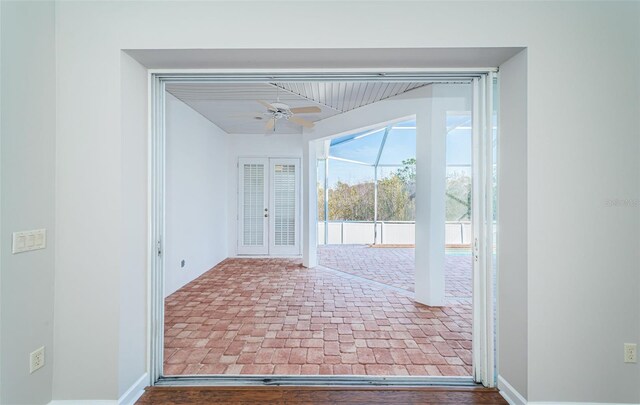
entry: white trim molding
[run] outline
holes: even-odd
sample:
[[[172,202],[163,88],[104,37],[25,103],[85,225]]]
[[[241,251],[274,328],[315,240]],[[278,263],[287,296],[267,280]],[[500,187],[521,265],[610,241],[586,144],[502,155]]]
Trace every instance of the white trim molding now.
[[[137,381],[132,384],[118,400],[93,400],[89,399],[77,400],[53,400],[47,404],[49,405],[134,405],[137,400],[141,397],[144,392],[144,388],[149,385],[148,382],[148,373],[144,373]]]
[[[148,386],[149,380],[148,373],[145,372],[137,381],[132,384],[128,390],[123,393],[121,397],[117,400],[118,405],[134,405],[137,400],[141,397],[144,392],[144,388]]]
[[[119,401],[115,400],[53,400],[47,405],[117,405]]]
[[[497,385],[500,393],[505,400],[511,405],[527,405],[527,400],[512,386],[501,376],[499,374]]]
[[[619,403],[585,402],[571,402],[549,401],[539,401],[529,402],[501,376],[498,376],[498,389],[503,398],[511,405],[574,405],[626,405],[635,405],[629,403],[625,404]]]
[[[493,97],[493,88],[494,76],[491,72],[472,80],[472,98],[473,164],[472,171],[473,175],[472,186],[473,203],[472,207],[473,253],[473,317],[472,350],[474,379],[487,387],[496,387],[495,365],[496,361],[495,341],[494,308],[495,303],[493,253],[494,245],[493,240],[494,220],[493,198],[494,192],[492,184],[494,142],[492,133]]]
[[[543,401],[536,401],[534,402],[527,402],[527,405],[640,405],[640,403],[616,403],[594,402],[565,402]]]
[[[494,68],[469,69],[442,69],[396,70],[374,71],[367,73],[360,71],[296,71],[278,70],[259,73],[250,71],[221,73],[217,71],[149,70],[150,92],[149,109],[149,210],[148,283],[150,304],[148,309],[149,329],[149,381],[152,386],[162,381],[164,385],[179,385],[187,376],[169,379],[163,378],[164,314],[164,260],[162,252],[165,232],[164,204],[165,188],[165,148],[164,107],[165,87],[167,83],[231,83],[286,81],[404,81],[472,83],[492,83]],[[317,265],[315,251],[317,234],[316,229],[317,223],[314,194],[317,174],[316,165],[316,148],[310,141],[327,137],[318,132],[314,135],[305,131],[303,138],[302,172],[304,176],[302,205],[303,219],[302,241],[303,264],[309,268]],[[488,270],[479,282],[485,285],[481,307],[486,313],[474,320],[474,337],[490,333],[474,344],[473,353],[483,353],[481,357],[474,357],[475,381],[490,387],[495,387],[495,351],[493,345],[493,316],[493,298],[492,279]],[[483,123],[481,134],[489,135],[490,109],[490,105],[477,110],[485,115],[474,115],[474,121]],[[423,112],[423,108],[401,115],[392,114],[380,107],[382,111],[379,120],[386,121],[384,117],[392,121]],[[491,269],[491,242],[483,244],[485,250],[476,252],[477,257],[489,255],[483,262],[485,269]],[[491,212],[491,187],[485,192],[484,218]],[[336,375],[319,378],[316,384],[335,385],[337,380]],[[364,385],[370,385],[374,380],[371,376],[348,381],[344,384],[353,384],[355,380]],[[490,85],[489,90],[478,97],[477,102],[492,101]],[[490,173],[491,154],[489,148],[486,154],[484,173]],[[424,378],[412,384],[434,385],[435,379]],[[399,385],[401,381],[384,378],[380,385]],[[227,383],[221,376],[207,376],[210,382]],[[274,384],[270,377],[252,382],[261,385]],[[245,385],[249,383],[246,378],[236,379],[235,384]],[[346,128],[342,131],[363,127],[356,123],[352,123],[353,128]],[[490,145],[492,137],[488,137],[482,145]],[[487,229],[481,236],[488,236],[491,241],[491,234]],[[329,135],[335,135],[341,131],[327,131]],[[478,327],[477,322],[483,322],[482,328]],[[364,126],[373,124],[365,121]],[[306,380],[306,385],[313,382]],[[424,92],[429,93],[426,86]]]

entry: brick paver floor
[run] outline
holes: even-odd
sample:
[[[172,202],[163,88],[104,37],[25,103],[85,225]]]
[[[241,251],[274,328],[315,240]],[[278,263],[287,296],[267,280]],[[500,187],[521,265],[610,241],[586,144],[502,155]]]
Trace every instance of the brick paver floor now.
[[[430,307],[414,302],[409,292],[405,294],[362,279],[342,276],[340,272],[320,268],[310,269],[303,268],[299,259],[232,259],[226,260],[171,295],[165,300],[165,375],[210,374],[347,375],[471,375],[471,305],[459,304],[446,307]]]
[[[324,266],[409,291],[414,291],[415,264],[415,248],[373,248],[366,245],[327,245],[318,247],[319,263]],[[447,253],[445,257],[445,291],[447,302],[451,304],[460,303],[470,304],[472,300],[472,254],[465,254]]]

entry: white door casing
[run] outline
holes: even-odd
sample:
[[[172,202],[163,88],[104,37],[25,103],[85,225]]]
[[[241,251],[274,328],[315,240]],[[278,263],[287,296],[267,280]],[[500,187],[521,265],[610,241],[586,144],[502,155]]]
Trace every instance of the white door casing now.
[[[473,176],[472,185],[473,189],[472,224],[474,238],[473,245],[473,338],[472,342],[473,372],[475,381],[487,387],[495,387],[497,380],[495,350],[495,325],[494,310],[495,306],[494,275],[494,222],[493,193],[494,151],[493,122],[492,115],[494,111],[493,84],[495,76],[494,72],[490,72],[472,81],[473,95]]]
[[[194,71],[150,71],[149,148],[149,223],[148,270],[149,274],[148,339],[149,385],[174,385],[189,382],[190,376],[163,376],[164,345],[164,257],[162,253],[164,234],[165,138],[165,84],[182,82],[188,80],[206,83],[227,82],[229,72],[213,70],[199,72],[196,78],[187,77]],[[486,231],[490,226],[478,229],[474,236],[480,238],[473,255],[479,263],[474,265],[473,366],[475,380],[491,387],[495,384],[494,324],[492,315],[495,308],[493,283],[486,269],[491,267],[491,253],[488,264],[483,256],[492,251],[491,235]],[[317,73],[300,70],[301,75],[293,76],[297,80],[316,81],[334,77],[339,78],[346,73],[363,80],[389,80],[390,75],[397,79],[407,76],[410,80],[442,80],[450,73],[452,79],[470,81],[474,86],[474,116],[479,118],[491,103],[490,92],[484,91],[487,78],[492,78],[496,69],[492,68],[441,70],[443,69],[414,69],[408,74],[402,69],[388,69],[383,75],[376,71],[362,73],[360,69]],[[466,377],[411,376],[391,380],[383,378],[377,382],[382,385],[425,384],[470,384],[473,379]],[[267,384],[262,376],[224,376],[232,379],[222,379],[218,376],[202,376],[194,385],[227,384],[232,381],[239,385]],[[285,81],[292,78],[290,71],[279,70],[267,72],[243,72],[237,80],[241,82],[261,82],[269,83],[277,79]],[[289,376],[273,376],[268,383],[279,381],[327,385],[334,381],[335,376],[296,376],[293,381]],[[474,136],[487,133],[487,126],[474,119]],[[366,376],[360,377],[352,376],[354,383],[377,381],[378,377]],[[473,207],[480,211],[491,212],[491,198],[486,198],[484,207]],[[309,187],[306,180],[312,177],[308,174],[316,168],[314,164],[305,168],[305,187]],[[474,188],[488,188],[487,183],[478,180]],[[491,159],[483,164],[478,160],[474,168],[490,166]],[[267,225],[261,229],[267,234],[262,240],[263,244],[269,242]],[[268,184],[269,176],[265,169],[264,185]],[[269,199],[268,189],[261,197]],[[305,222],[313,216],[305,214]],[[309,238],[309,242],[315,242],[315,238]],[[265,168],[270,164],[266,158]],[[239,189],[238,196],[240,201],[241,194]],[[239,210],[238,223],[241,219]],[[267,201],[263,207],[268,208]]]

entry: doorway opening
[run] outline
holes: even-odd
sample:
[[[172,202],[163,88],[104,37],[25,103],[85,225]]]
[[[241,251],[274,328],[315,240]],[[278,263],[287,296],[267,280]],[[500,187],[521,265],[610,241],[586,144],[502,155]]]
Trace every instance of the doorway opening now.
[[[321,155],[318,161],[318,256],[320,265],[410,292],[414,291],[414,269],[416,194],[416,122],[414,118],[387,124],[321,141]]]
[[[435,256],[445,257],[445,187],[436,199],[433,178],[427,187],[420,186],[420,161],[438,167],[439,183],[446,184],[446,154],[433,151],[445,145],[449,120],[440,123],[445,133],[432,124],[437,108],[421,101],[442,97],[432,89],[453,85],[466,86],[465,100],[471,102],[471,86],[487,79],[487,73],[444,76],[426,74],[380,80],[380,76],[339,77],[306,75],[302,78],[252,75],[240,76],[211,75],[192,79],[188,75],[154,74],[153,106],[152,238],[155,242],[151,263],[152,295],[152,379],[161,385],[195,381],[210,383],[297,383],[460,384],[486,381],[476,370],[487,361],[476,353],[490,352],[477,345],[489,345],[490,338],[476,342],[475,335],[489,331],[471,321],[471,302],[466,313],[438,305],[425,305],[425,301],[446,293],[437,286],[444,273]],[[362,130],[382,134],[392,151],[397,133],[414,133],[402,139],[413,139],[415,155],[390,164],[383,148],[379,148],[374,167],[374,182],[363,191],[374,196],[372,221],[359,223],[367,249],[391,256],[403,249],[410,251],[427,239],[415,231],[419,224],[442,225],[442,250],[422,257],[413,290],[392,285],[400,278],[393,275],[385,282],[325,266],[305,266],[332,236],[331,219],[319,222],[318,197],[331,191],[314,188],[318,175],[319,140],[337,133],[335,146],[377,135],[336,130],[338,120],[363,128],[354,115],[383,102],[394,102],[415,112],[384,121],[383,130],[369,127]],[[173,178],[170,161],[172,136],[184,132],[171,127],[167,100],[208,120],[219,143],[201,160],[222,161],[228,175],[222,177],[220,168],[186,174],[185,181],[199,191],[213,180],[227,179],[208,194],[213,204],[222,207],[216,216],[218,230],[204,224],[213,238],[201,250],[222,252],[186,277],[172,277],[190,262],[170,253],[179,245],[164,226],[164,220],[179,222],[182,215],[196,213],[187,206],[176,210],[175,189],[167,179]],[[296,98],[300,103],[315,102],[324,115],[299,117],[313,125],[284,121],[273,126],[254,116],[235,127],[229,117],[242,113],[240,105],[265,106],[267,115],[288,96],[287,107],[293,112]],[[343,92],[341,108],[321,96],[320,84]],[[416,207],[422,194],[430,200],[443,199],[439,214]],[[340,234],[341,242],[358,235],[342,222]],[[485,132],[479,119],[473,118],[478,137]],[[421,124],[431,143],[424,143],[422,134],[415,131]],[[255,133],[241,133],[249,125],[258,125]],[[475,261],[484,260],[484,253],[478,252]],[[194,242],[194,231],[186,239]],[[412,88],[409,81],[421,84]],[[424,244],[426,251],[435,247]]]

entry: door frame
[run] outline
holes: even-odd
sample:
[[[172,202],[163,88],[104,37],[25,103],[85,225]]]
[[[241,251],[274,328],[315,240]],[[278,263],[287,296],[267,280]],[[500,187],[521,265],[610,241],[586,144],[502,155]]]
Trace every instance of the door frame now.
[[[494,195],[497,191],[497,183],[494,184],[494,171],[497,155],[498,137],[494,143],[494,113],[498,113],[494,102],[494,83],[498,83],[495,73],[491,72],[479,78],[474,78],[472,82],[472,137],[473,141],[472,176],[472,221],[473,243],[472,247],[473,263],[473,324],[472,349],[474,379],[493,388],[497,383],[497,304],[495,298],[497,294],[495,282],[497,278],[497,262],[494,256],[497,252],[496,223],[494,216]],[[496,131],[498,130],[496,118]]]
[[[233,83],[287,81],[324,81],[339,80],[362,81],[401,81],[458,82],[471,83],[473,87],[473,122],[474,142],[479,142],[479,166],[483,174],[493,164],[491,155],[491,119],[492,87],[486,84],[496,76],[497,68],[403,69],[351,69],[312,71],[305,69],[291,70],[277,69],[265,71],[234,71],[214,69],[167,69],[149,70],[149,150],[148,191],[149,195],[148,264],[148,372],[150,385],[363,385],[401,386],[468,385],[480,383],[488,387],[495,386],[497,373],[495,344],[496,332],[493,315],[497,306],[492,274],[493,259],[493,222],[486,220],[491,204],[494,187],[484,176],[474,181],[474,189],[479,186],[483,201],[476,209],[480,211],[484,220],[477,222],[474,234],[479,238],[474,247],[473,377],[447,377],[425,376],[416,377],[332,376],[187,376],[163,377],[164,325],[164,261],[163,248],[165,229],[165,87],[167,83],[189,83],[218,82]]]

